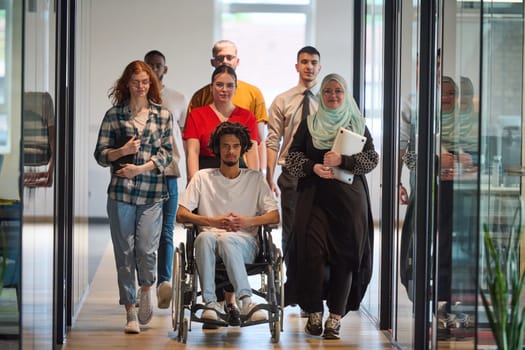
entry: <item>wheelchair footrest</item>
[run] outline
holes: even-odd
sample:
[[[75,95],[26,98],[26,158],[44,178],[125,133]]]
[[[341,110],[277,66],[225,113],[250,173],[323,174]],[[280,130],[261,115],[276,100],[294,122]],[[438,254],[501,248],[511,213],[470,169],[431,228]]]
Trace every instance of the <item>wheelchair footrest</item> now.
[[[214,310],[209,308],[202,304],[195,304],[191,309],[191,321],[192,321],[214,325],[221,327],[228,327],[229,325],[227,319],[228,315],[226,314],[221,314],[217,313],[219,320],[204,319],[196,315],[197,311],[202,310]]]
[[[241,315],[241,327],[251,326],[254,325],[268,323],[271,321],[275,321],[278,317],[279,313],[279,309],[277,305],[265,304],[259,304],[253,308],[247,315]],[[263,320],[251,321],[250,318],[252,314],[260,310],[266,310],[268,313],[268,318]]]

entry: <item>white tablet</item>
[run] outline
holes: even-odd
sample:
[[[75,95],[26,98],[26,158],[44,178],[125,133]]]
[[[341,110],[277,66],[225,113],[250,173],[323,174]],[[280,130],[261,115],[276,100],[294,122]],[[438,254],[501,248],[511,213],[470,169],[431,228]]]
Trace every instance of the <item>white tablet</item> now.
[[[332,150],[341,154],[349,156],[358,153],[362,151],[367,139],[365,136],[361,135],[349,130],[343,128],[339,128],[332,147]]]
[[[343,128],[339,128],[332,147],[332,150],[343,155],[352,155],[361,152],[366,142],[367,138],[362,135],[356,133],[349,130]],[[338,167],[333,167],[334,175],[337,180],[344,182],[348,184],[352,184],[353,182],[354,174],[353,174],[347,170],[344,170]]]

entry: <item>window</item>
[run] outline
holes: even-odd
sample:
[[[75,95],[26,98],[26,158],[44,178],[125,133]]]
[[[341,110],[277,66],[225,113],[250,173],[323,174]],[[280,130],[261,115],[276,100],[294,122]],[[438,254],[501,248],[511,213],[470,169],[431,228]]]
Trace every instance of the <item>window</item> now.
[[[220,4],[219,19],[219,28],[216,40],[225,39],[232,40],[238,47],[240,62],[237,71],[239,78],[259,87],[264,96],[268,108],[276,95],[297,84],[297,74],[294,68],[297,52],[301,47],[312,43],[312,33],[310,20],[312,4],[310,0],[261,1],[251,0],[219,0]]]

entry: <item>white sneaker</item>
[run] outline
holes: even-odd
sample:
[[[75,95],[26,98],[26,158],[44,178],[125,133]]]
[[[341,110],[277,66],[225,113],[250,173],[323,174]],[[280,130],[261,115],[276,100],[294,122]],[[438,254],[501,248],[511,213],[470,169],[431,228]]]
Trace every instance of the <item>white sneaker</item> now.
[[[124,331],[127,334],[139,334],[140,332],[140,328],[137,319],[137,313],[135,309],[134,308],[128,311],[127,312],[127,316],[126,314],[127,322]]]
[[[172,297],[172,287],[170,282],[164,281],[157,288],[158,308],[162,309],[166,309],[169,308]]]
[[[267,316],[265,312],[261,310],[258,310],[251,314],[251,315],[249,319],[251,321],[262,321],[267,319]],[[252,302],[245,304],[243,304],[241,309],[240,312],[241,316],[245,316],[245,317],[250,313],[253,308],[257,306],[257,304]]]
[[[225,315],[224,309],[222,305],[218,302],[217,301],[214,301],[206,303],[206,309],[202,312],[201,319],[209,320],[213,320],[215,321],[220,319],[219,315]]]
[[[141,325],[145,325],[149,323],[151,321],[153,314],[153,308],[151,300],[151,287],[147,292],[143,291],[141,291],[140,305],[139,307],[138,314],[138,320]]]

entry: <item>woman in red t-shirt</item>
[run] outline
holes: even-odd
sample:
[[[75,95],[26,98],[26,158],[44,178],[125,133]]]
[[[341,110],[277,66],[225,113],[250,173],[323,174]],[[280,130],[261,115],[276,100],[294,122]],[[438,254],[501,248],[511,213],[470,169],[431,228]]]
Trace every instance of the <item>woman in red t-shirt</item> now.
[[[212,79],[211,88],[214,100],[210,105],[192,109],[188,116],[183,138],[186,142],[187,168],[188,183],[194,174],[200,169],[206,168],[219,167],[219,160],[208,147],[211,134],[220,123],[227,121],[232,122],[237,122],[247,127],[254,145],[250,149],[245,156],[246,166],[251,169],[259,170],[259,161],[257,152],[259,139],[258,135],[257,124],[254,114],[250,111],[234,105],[231,100],[236,91],[237,81],[235,70],[228,66],[218,66],[212,74]]]

